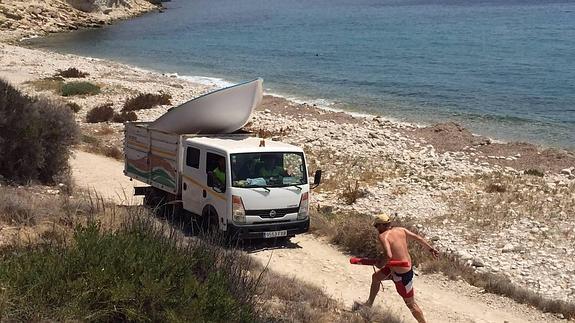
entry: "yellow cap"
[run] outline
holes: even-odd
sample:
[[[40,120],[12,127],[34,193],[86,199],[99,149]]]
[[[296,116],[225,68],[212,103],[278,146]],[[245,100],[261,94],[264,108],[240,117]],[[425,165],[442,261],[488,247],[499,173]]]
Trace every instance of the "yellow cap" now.
[[[382,213],[377,215],[374,218],[373,224],[374,226],[380,224],[387,224],[391,222],[390,216],[384,213]]]

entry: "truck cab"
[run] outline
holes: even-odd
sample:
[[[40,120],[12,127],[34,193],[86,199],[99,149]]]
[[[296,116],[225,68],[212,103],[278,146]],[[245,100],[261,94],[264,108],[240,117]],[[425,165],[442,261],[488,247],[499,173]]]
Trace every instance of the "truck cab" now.
[[[305,154],[301,148],[289,144],[243,135],[217,136],[198,136],[183,137],[181,151],[182,169],[180,170],[182,186],[181,194],[182,208],[205,219],[209,218],[212,225],[216,225],[219,230],[237,238],[266,238],[289,237],[299,233],[307,232],[309,228],[309,210],[310,188]],[[316,176],[318,182],[321,173]]]

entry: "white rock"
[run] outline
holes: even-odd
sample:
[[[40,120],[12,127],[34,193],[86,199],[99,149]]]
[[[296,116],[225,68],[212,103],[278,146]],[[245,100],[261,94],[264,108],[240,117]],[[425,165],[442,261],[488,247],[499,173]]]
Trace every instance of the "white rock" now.
[[[571,176],[572,174],[572,169],[570,168],[565,168],[567,169],[562,169],[560,172],[560,174],[567,175],[567,176]]]
[[[513,252],[515,248],[513,244],[509,243],[507,243],[507,245],[506,243],[502,249],[503,254],[504,253]]]

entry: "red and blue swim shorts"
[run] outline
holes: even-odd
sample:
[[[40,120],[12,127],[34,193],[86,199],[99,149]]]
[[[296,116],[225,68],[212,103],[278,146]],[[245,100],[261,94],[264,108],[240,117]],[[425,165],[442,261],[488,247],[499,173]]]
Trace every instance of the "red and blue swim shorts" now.
[[[404,298],[411,298],[414,296],[413,281],[413,276],[414,274],[412,269],[405,273],[396,273],[392,271],[387,267],[385,267],[380,270],[386,277],[391,277],[396,287],[397,292]]]

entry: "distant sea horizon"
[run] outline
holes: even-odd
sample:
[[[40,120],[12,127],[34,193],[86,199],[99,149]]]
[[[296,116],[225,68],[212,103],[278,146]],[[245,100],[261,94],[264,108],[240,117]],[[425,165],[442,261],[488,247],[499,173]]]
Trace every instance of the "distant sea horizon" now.
[[[503,0],[499,1],[443,0],[246,0],[194,1],[172,0],[164,13],[149,14],[102,28],[55,35],[27,41],[30,45],[59,52],[108,59],[163,73],[176,73],[183,78],[220,87],[262,76],[267,92],[298,101],[350,112],[379,115],[400,121],[424,124],[453,121],[461,124],[475,133],[506,141],[525,141],[549,147],[575,149],[575,3],[568,1]]]

